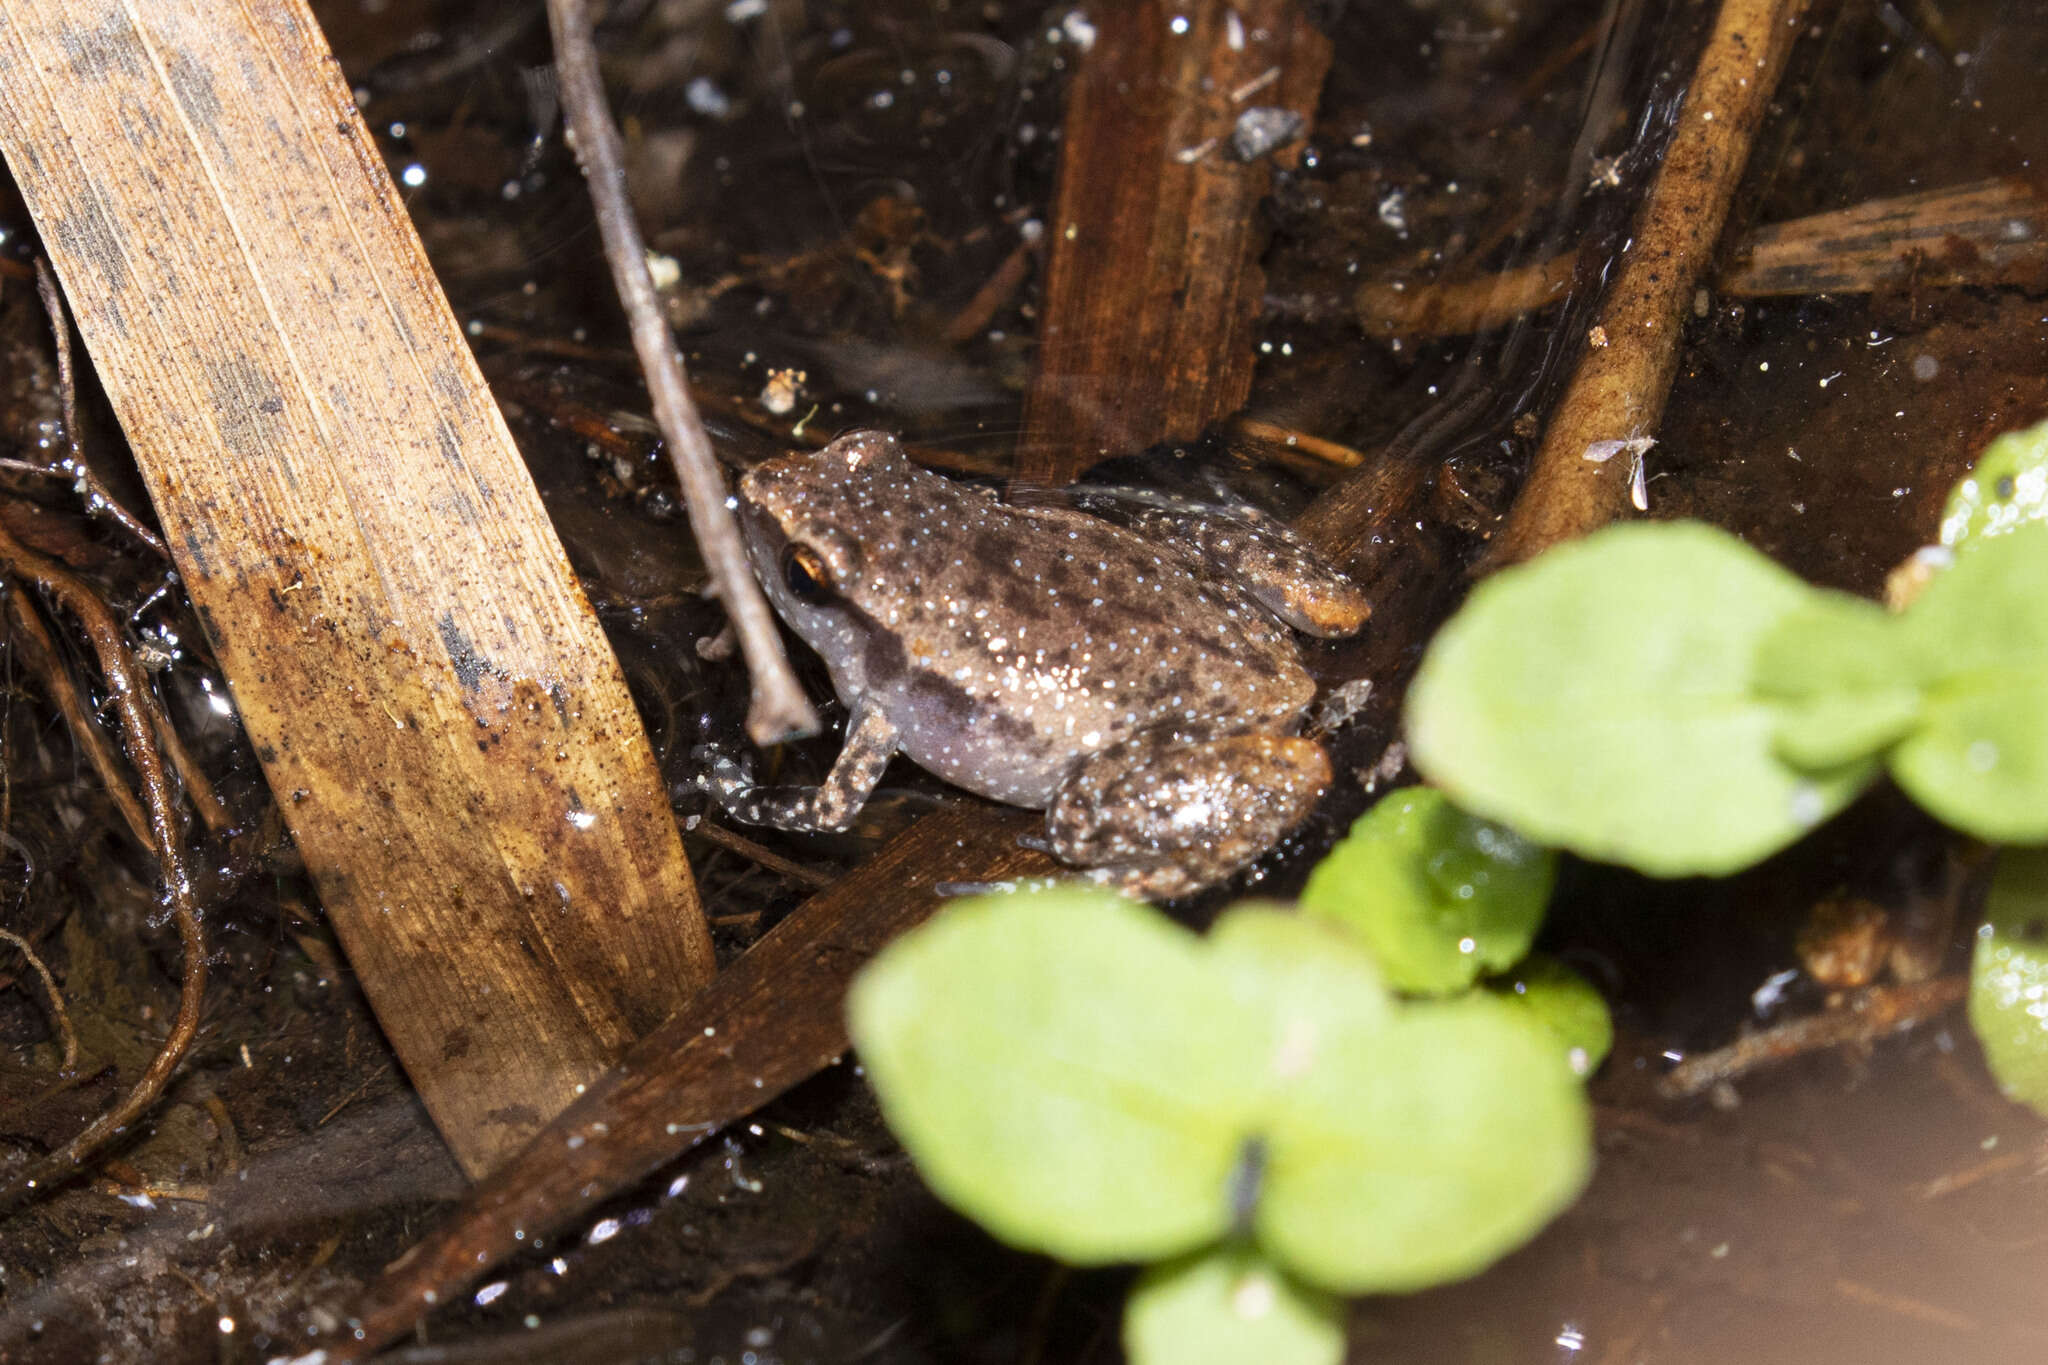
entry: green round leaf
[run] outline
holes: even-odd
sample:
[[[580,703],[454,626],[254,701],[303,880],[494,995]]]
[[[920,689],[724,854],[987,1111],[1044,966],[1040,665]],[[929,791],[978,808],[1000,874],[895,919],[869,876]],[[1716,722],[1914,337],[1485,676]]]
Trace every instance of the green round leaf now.
[[[1869,763],[1820,774],[1788,764],[1775,750],[1781,706],[1752,692],[1752,667],[1760,642],[1785,616],[1812,600],[1814,590],[1727,533],[1692,522],[1615,526],[1488,579],[1432,643],[1409,695],[1406,720],[1412,758],[1458,806],[1511,826],[1529,838],[1661,876],[1727,873],[1748,865],[1792,842],[1852,799],[1875,770]]]
[[[1945,822],[1988,841],[2026,843],[2048,842],[2048,610],[2048,524],[2029,521],[1983,541],[1932,582],[1899,621],[1924,688],[1920,723],[1890,753],[1892,776],[1916,801]]]
[[[1998,437],[1986,449],[1975,468],[1953,489],[1941,522],[1940,544],[1957,547],[2006,533],[2020,525],[2048,520],[2048,422]]]
[[[978,898],[951,907],[886,949],[857,979],[849,996],[849,1028],[887,1119],[935,1193],[1006,1241],[1078,1264],[1155,1259],[1195,1249],[1221,1236],[1230,1222],[1229,1181],[1250,1131],[1266,1047],[1256,1020],[1236,1008],[1203,943],[1156,912],[1103,891],[1057,887],[1037,894]]]
[[[1296,1284],[1278,1268],[1247,1248],[1225,1248],[1152,1268],[1141,1277],[1126,1304],[1122,1337],[1130,1365],[1339,1365],[1344,1356],[1344,1327],[1341,1303]]]
[[[1234,1011],[1264,1033],[1262,1075],[1270,1085],[1283,1084],[1315,1061],[1317,1040],[1339,1036],[1350,1045],[1364,1045],[1374,1031],[1388,1026],[1396,1010],[1372,956],[1352,935],[1287,908],[1247,904],[1229,910],[1214,924],[1207,939],[1214,963],[1233,998]]]
[[[1281,1097],[1265,1130],[1267,1161],[1253,1223],[1259,1243],[1306,1282],[1339,1293],[1406,1291],[1470,1275],[1529,1238],[1576,1195],[1591,1168],[1590,1117],[1586,1100],[1559,1047],[1519,1009],[1481,992],[1449,1000],[1404,1004],[1392,1024],[1358,1047],[1333,1037],[1310,1068]]]
[[[1487,984],[1489,989],[1502,999],[1525,1007],[1564,1044],[1567,1063],[1575,1075],[1584,1078],[1597,1069],[1612,1047],[1614,1033],[1611,1015],[1603,997],[1577,971],[1549,955],[1535,954],[1520,962],[1514,971]]]
[[[1968,1013],[1993,1074],[2006,1094],[2048,1117],[2048,849],[2007,849],[2001,852],[1987,899],[1985,924],[1980,928],[1973,957]]]
[[[1838,593],[1816,592],[1811,599],[1778,622],[1761,640],[1754,664],[1754,686],[1759,694],[1783,703],[1775,739],[1778,754],[1802,769],[1832,769],[1879,754],[1918,723],[1922,697],[1898,619],[1873,602]]]
[[[1504,826],[1463,813],[1432,788],[1408,788],[1388,794],[1354,824],[1348,834],[1312,872],[1300,898],[1303,911],[1338,922],[1367,945],[1393,987],[1415,994],[1449,993],[1465,989],[1483,972],[1504,970],[1525,955],[1542,918],[1555,879],[1556,853],[1524,840]]]

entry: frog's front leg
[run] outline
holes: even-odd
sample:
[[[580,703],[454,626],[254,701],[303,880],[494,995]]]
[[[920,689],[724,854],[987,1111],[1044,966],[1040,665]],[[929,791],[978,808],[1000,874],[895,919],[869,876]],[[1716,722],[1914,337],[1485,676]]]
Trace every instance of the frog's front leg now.
[[[1328,758],[1318,743],[1295,736],[1252,733],[1190,744],[1165,744],[1146,734],[1088,756],[1069,776],[1046,813],[1050,850],[1067,863],[1088,867],[1131,893],[1154,898],[1180,897],[1222,881],[1269,849],[1305,818],[1333,778]]]
[[[898,746],[900,732],[878,705],[863,703],[856,709],[848,728],[844,745],[825,781],[816,788],[773,788],[756,786],[745,766],[727,756],[717,756],[703,785],[730,814],[741,821],[795,831],[836,831],[846,829],[868,800]]]

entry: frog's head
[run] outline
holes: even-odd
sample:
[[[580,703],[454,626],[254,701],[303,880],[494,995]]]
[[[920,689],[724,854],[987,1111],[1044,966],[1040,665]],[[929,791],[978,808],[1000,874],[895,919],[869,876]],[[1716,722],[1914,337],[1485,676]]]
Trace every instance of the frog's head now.
[[[862,615],[863,534],[885,519],[912,467],[891,435],[866,430],[842,436],[822,450],[794,452],[754,466],[738,482],[738,513],[750,563],[777,611],[804,640],[834,664],[836,655],[856,646]]]

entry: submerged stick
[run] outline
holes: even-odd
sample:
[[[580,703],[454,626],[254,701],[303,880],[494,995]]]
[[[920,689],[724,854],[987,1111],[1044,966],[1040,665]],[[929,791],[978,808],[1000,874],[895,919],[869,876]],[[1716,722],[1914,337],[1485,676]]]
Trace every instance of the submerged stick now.
[[[0,526],[0,573],[16,583],[33,583],[77,619],[84,629],[107,687],[130,763],[139,777],[168,904],[179,935],[182,958],[179,1006],[171,1029],[152,1061],[124,1096],[60,1148],[10,1175],[0,1187],[0,1209],[75,1174],[84,1161],[154,1105],[196,1037],[207,976],[207,948],[170,779],[156,747],[156,736],[169,728],[110,608],[85,583],[49,559],[23,546]]]
[[[675,338],[657,300],[642,238],[628,202],[620,136],[605,101],[587,8],[582,0],[547,0],[565,116],[588,184],[602,241],[649,390],[653,408],[685,497],[691,527],[725,608],[737,629],[754,689],[746,726],[754,743],[764,746],[818,733],[819,721],[788,665],[770,609],[748,565],[736,522],[726,505],[727,491],[689,387]]]
[[[1724,0],[1617,279],[1603,303],[1577,371],[1551,419],[1530,474],[1488,558],[1493,568],[1522,561],[1557,543],[1586,534],[1622,514],[1631,499],[1631,460],[1586,458],[1596,443],[1652,436],[1661,418],[1678,359],[1683,315],[1711,259],[1753,142],[1797,34],[1806,0]]]
[[[44,622],[20,591],[7,593],[6,612],[10,641],[63,719],[77,747],[83,750],[127,828],[142,849],[155,849],[149,818],[127,782],[114,751],[96,716],[85,706]]]
[[[2038,291],[2048,280],[2048,198],[2025,181],[2015,178],[1986,180],[1874,199],[1757,228],[1738,240],[1730,254],[1735,259],[1710,282],[1715,294],[1739,297],[1788,297],[1866,293],[1909,286],[2012,286]],[[1572,281],[1577,253],[1568,252],[1537,263],[1476,277],[1451,276],[1431,281],[1380,279],[1360,285],[1351,297],[1358,324],[1369,334],[1386,337],[1439,337],[1480,332],[1563,302]]]
[[[0,940],[12,945],[21,955],[38,978],[48,999],[50,1016],[61,1041],[60,1074],[68,1075],[74,1072],[78,1063],[79,1049],[76,1032],[71,1022],[63,994],[49,969],[27,938],[0,927]]]
[[[67,457],[57,472],[73,480],[77,492],[85,498],[88,513],[108,517],[159,556],[169,559],[169,550],[151,528],[120,504],[95,474],[85,452],[79,415],[72,331],[58,281],[46,258],[38,258],[35,268],[39,295],[52,330]],[[154,710],[159,742],[180,784],[212,833],[227,831],[232,820],[207,776],[185,749],[181,738],[159,709]],[[100,766],[109,789],[126,816],[133,805],[132,795],[110,767]],[[74,732],[83,736],[90,750],[94,739],[105,749],[96,724],[74,724]],[[40,625],[16,602],[16,618],[29,631],[40,631]],[[60,710],[68,688],[59,688]],[[95,751],[95,763],[103,757]]]
[[[323,1361],[361,1359],[406,1331],[437,1304],[449,1303],[507,1255],[533,1247],[587,1209],[827,1066],[848,1047],[841,1001],[855,973],[890,940],[929,917],[944,902],[937,889],[950,880],[1042,876],[1054,867],[1048,857],[1019,847],[1015,838],[1035,817],[963,802],[923,818],[846,878],[809,900],[622,1060],[526,1147],[480,1183],[440,1226],[389,1267],[348,1312],[348,1334],[324,1347]]]
[[[1766,1067],[1819,1050],[1855,1043],[1866,1044],[1934,1019],[1965,1000],[1970,985],[1966,976],[1952,975],[1909,984],[1867,987],[1848,994],[1842,1005],[1749,1035],[1717,1050],[1691,1055],[1657,1082],[1658,1094],[1671,1099],[1692,1097]]]
[[[46,259],[38,258],[35,264],[38,292],[52,329],[58,373],[65,446],[68,452],[61,472],[71,477],[85,499],[88,512],[110,518],[160,557],[169,558],[169,550],[151,528],[119,503],[99,480],[85,456],[80,429],[71,332],[57,280]]]

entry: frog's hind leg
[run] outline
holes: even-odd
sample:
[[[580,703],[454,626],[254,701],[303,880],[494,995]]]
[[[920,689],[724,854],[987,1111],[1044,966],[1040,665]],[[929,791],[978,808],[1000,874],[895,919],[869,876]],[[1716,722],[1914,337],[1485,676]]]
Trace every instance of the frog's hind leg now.
[[[1181,897],[1222,881],[1272,847],[1306,817],[1333,778],[1326,753],[1313,741],[1294,736],[1254,734],[1161,748],[1141,737],[1091,755],[1072,772],[1047,811],[1048,845],[1057,856],[1133,894],[1158,899]]]
[[[841,752],[823,783],[815,788],[769,788],[755,785],[747,768],[729,756],[717,755],[701,783],[730,814],[743,822],[794,831],[835,831],[847,828],[867,801],[898,747],[900,732],[878,706],[863,706],[852,716]]]

